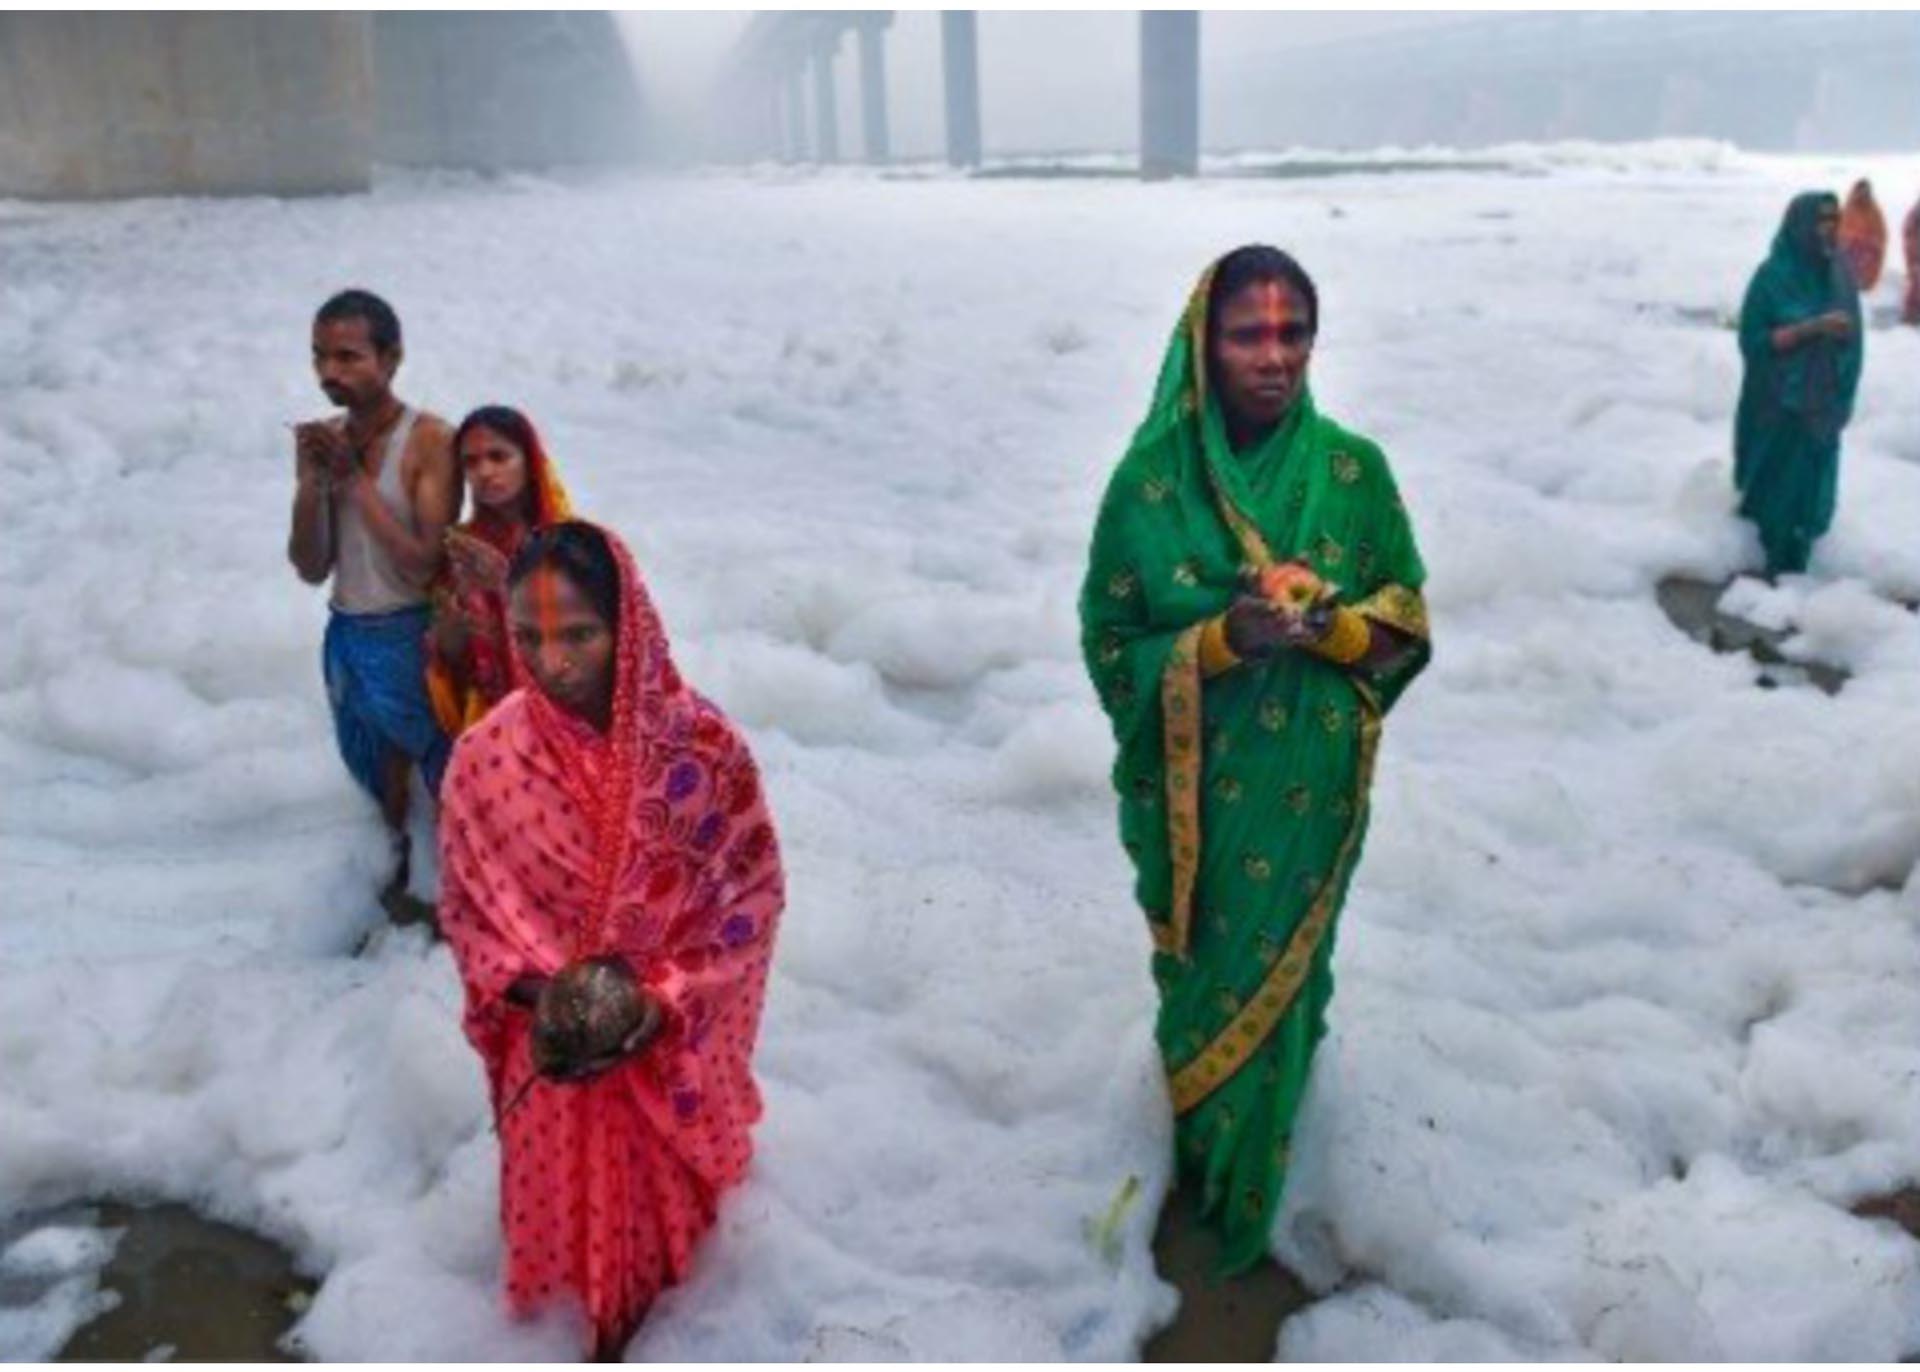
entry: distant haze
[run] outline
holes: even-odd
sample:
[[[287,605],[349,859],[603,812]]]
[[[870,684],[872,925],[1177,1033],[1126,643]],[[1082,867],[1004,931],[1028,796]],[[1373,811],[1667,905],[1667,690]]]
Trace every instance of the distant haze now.
[[[1602,13],[1558,16],[1455,11],[1311,13],[1204,12],[1202,23],[1202,138],[1208,149],[1407,141],[1484,142],[1509,137],[1719,136],[1763,146],[1920,146],[1920,16]],[[1134,12],[982,12],[978,15],[984,139],[990,154],[1132,150],[1138,143],[1138,13]],[[655,108],[675,126],[691,126],[709,83],[751,12],[623,14],[622,22]],[[944,147],[938,12],[898,12],[886,40],[893,155],[903,159],[938,157]],[[1525,62],[1579,64],[1581,36],[1560,41],[1556,21],[1612,42],[1613,62],[1630,69],[1622,81],[1579,92],[1551,70],[1543,78],[1557,104],[1543,109],[1537,91],[1515,96]],[[859,156],[857,45],[848,37],[836,62],[842,148]],[[1843,46],[1863,23],[1893,33],[1877,71],[1858,76],[1862,56]],[[1669,46],[1669,35],[1706,22],[1720,27],[1696,52]],[[1723,85],[1713,92],[1693,76],[1704,51],[1720,65]],[[1425,34],[1449,57],[1429,64],[1408,42]],[[1436,88],[1410,106],[1405,86],[1423,81]],[[1647,117],[1644,129],[1621,123],[1636,107]],[[1777,70],[1782,47],[1797,69]],[[1363,40],[1378,38],[1378,59]]]

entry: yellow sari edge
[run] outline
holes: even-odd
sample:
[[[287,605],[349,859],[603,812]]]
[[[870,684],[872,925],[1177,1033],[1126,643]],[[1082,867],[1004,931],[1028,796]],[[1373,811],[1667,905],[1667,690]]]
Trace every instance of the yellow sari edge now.
[[[1171,904],[1167,921],[1151,923],[1156,950],[1184,958],[1187,951],[1199,857],[1199,788],[1201,768],[1202,683],[1198,648],[1204,625],[1196,623],[1179,633],[1163,673],[1161,683],[1165,793],[1172,878]]]
[[[1421,592],[1397,583],[1388,583],[1351,607],[1364,617],[1425,643],[1431,639],[1427,609]]]
[[[1361,683],[1354,683],[1362,705],[1361,743],[1354,790],[1353,818],[1332,870],[1315,895],[1305,915],[1262,984],[1214,1039],[1192,1060],[1168,1074],[1170,1095],[1176,1116],[1190,1113],[1237,1073],[1268,1038],[1294,1004],[1311,966],[1312,960],[1336,913],[1335,898],[1353,868],[1367,815],[1368,798],[1381,732],[1381,712],[1375,695]]]

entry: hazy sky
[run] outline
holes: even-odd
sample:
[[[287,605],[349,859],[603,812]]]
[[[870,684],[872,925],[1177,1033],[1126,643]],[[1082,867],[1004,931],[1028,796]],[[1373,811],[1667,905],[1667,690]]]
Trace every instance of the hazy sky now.
[[[978,12],[983,137],[988,154],[1130,150],[1138,139],[1138,11]],[[1202,12],[1202,138],[1207,147],[1275,146],[1299,135],[1299,111],[1275,118],[1290,73],[1313,70],[1307,50],[1318,44],[1387,32],[1477,23],[1490,11]],[[752,12],[627,13],[621,19],[652,105],[667,126],[702,108],[711,81]],[[896,158],[938,157],[945,140],[938,11],[896,12],[886,40],[891,141]],[[1901,73],[1861,74],[1852,51],[1819,65],[1817,52],[1809,52],[1808,78],[1820,83],[1790,98],[1873,147],[1910,147],[1920,86]],[[851,159],[860,155],[857,43],[845,36],[836,65],[841,153]],[[1830,35],[1847,15],[1716,16],[1744,34],[1810,23]],[[1510,133],[1505,136],[1608,136],[1604,117],[1572,109],[1555,132]],[[1659,127],[1702,133],[1701,120],[1687,113],[1685,89],[1660,95],[1675,105]],[[1668,40],[1635,21],[1638,40],[1657,63],[1668,50]],[[1781,92],[1760,83],[1746,104],[1765,113],[1782,99]],[[1711,118],[1723,126],[1733,117],[1722,94]],[[1665,59],[1683,77],[1691,59],[1677,52]],[[1601,90],[1586,93],[1604,104],[1631,98]],[[1540,17],[1513,13],[1514,24],[1538,26]],[[1915,74],[1920,80],[1920,43],[1915,43]],[[1660,21],[1687,22],[1677,13]],[[1441,139],[1458,130],[1434,129]],[[1737,136],[1724,126],[1714,136]]]

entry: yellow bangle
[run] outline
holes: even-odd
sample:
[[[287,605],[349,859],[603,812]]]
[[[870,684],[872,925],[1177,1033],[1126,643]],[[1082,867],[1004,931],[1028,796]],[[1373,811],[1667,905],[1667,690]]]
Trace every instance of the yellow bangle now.
[[[1341,607],[1334,612],[1325,635],[1310,648],[1315,654],[1339,665],[1350,665],[1365,657],[1371,645],[1372,631],[1364,617],[1348,607]]]
[[[1240,664],[1241,659],[1234,651],[1227,636],[1225,614],[1210,618],[1203,626],[1198,647],[1199,663],[1203,677],[1210,678],[1217,676]]]

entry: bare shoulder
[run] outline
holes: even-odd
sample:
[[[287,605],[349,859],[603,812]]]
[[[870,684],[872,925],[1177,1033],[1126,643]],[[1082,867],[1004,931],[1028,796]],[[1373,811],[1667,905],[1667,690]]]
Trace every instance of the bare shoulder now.
[[[418,416],[409,443],[410,451],[421,455],[428,460],[450,458],[454,428],[445,418],[431,412],[421,411]]]
[[[452,448],[453,428],[445,419],[430,412],[422,411],[417,418],[403,455],[405,474],[410,481],[429,474],[439,478],[448,478],[456,474]]]

